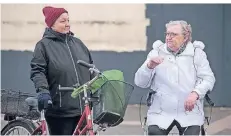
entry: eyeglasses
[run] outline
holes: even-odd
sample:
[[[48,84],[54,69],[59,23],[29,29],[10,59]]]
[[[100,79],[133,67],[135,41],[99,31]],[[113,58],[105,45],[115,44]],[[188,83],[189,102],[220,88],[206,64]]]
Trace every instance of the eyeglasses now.
[[[181,35],[176,33],[170,32],[172,33],[168,32],[165,32],[165,36],[168,37],[166,36],[170,37],[174,37],[179,35]]]

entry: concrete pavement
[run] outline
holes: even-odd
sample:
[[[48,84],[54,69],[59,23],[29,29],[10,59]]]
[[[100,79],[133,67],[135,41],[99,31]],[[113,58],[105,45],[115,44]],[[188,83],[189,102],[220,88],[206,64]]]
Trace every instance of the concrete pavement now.
[[[139,105],[129,105],[126,112],[125,119],[119,126],[113,127],[108,129],[104,132],[101,132],[100,135],[142,135],[143,133],[141,126],[140,120],[139,109],[140,108]],[[212,135],[231,135],[231,108],[229,108],[215,107],[214,109],[213,107],[212,114],[211,123],[207,128],[207,134]],[[141,109],[141,118],[143,119],[144,115],[145,116],[147,109],[147,107],[146,106],[142,106]],[[1,127],[3,127],[6,123],[5,121],[1,120]],[[172,131],[174,133],[178,131],[175,129]]]
[[[139,105],[129,105],[127,109],[125,119],[123,123],[118,126],[113,128],[109,128],[106,132],[102,132],[101,135],[103,134],[108,135],[112,134],[113,135],[142,135],[143,133],[139,119]],[[212,114],[210,124],[209,126],[204,126],[208,129],[206,129],[207,134],[212,135],[231,135],[231,108],[215,107],[212,110]],[[141,112],[142,120],[145,115],[147,110],[147,108],[146,106],[142,106],[141,108]],[[174,128],[171,133],[177,133],[177,129],[175,128]]]

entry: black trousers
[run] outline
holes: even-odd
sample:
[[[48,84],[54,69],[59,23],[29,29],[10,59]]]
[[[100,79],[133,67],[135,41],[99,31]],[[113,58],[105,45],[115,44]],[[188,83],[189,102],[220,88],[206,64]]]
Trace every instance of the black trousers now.
[[[52,117],[48,116],[50,117],[46,117],[46,119],[49,129],[50,135],[72,135],[80,119],[80,116],[74,117]]]
[[[181,135],[199,135],[200,133],[200,126],[196,126],[182,127],[180,125],[175,119],[170,126],[166,129],[162,129],[158,127],[160,126],[154,125],[150,125],[148,128],[148,135],[168,135],[170,131],[171,131],[174,126],[176,126],[178,128],[180,136]]]

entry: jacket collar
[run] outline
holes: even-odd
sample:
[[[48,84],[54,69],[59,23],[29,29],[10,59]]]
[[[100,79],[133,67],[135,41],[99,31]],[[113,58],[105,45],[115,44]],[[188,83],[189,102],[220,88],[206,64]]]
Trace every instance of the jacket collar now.
[[[179,54],[177,55],[182,56],[194,56],[194,47],[192,43],[190,41],[189,43],[185,45],[185,49]],[[174,54],[167,49],[168,48],[166,43],[164,44],[162,44],[164,45],[160,47],[160,50],[164,52],[165,53],[170,54]]]
[[[199,41],[195,41],[192,43],[193,42],[188,42],[188,43],[185,48],[183,52],[178,55],[182,56],[180,55],[187,56],[194,56],[194,52],[195,48],[199,48],[203,50],[205,46],[203,43],[204,42]],[[158,40],[154,42],[153,45],[153,49],[156,49],[161,51],[167,54],[172,54],[172,53],[168,51],[167,46],[167,44],[162,42],[163,41]]]
[[[52,39],[57,39],[62,41],[69,40],[71,36],[75,35],[71,32],[70,32],[66,34],[61,33],[57,32],[50,28],[46,28],[44,34],[43,35],[43,39],[44,37]]]

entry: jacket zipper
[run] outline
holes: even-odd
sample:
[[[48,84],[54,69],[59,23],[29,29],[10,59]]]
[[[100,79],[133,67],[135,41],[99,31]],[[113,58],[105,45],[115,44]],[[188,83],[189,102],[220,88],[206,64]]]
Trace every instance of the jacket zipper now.
[[[179,68],[177,62],[177,57],[178,56],[174,55],[175,61],[176,62],[174,62],[177,68],[177,74],[178,78],[177,76],[178,80],[177,78],[177,84],[179,84]]]
[[[77,81],[77,86],[79,87],[80,86],[78,74],[76,68],[72,54],[69,46],[67,40],[67,34],[66,37],[66,41],[65,39],[66,45],[68,48],[68,50],[70,54],[74,68]],[[82,115],[82,107],[80,93],[79,95],[79,99],[80,105],[81,113]]]

